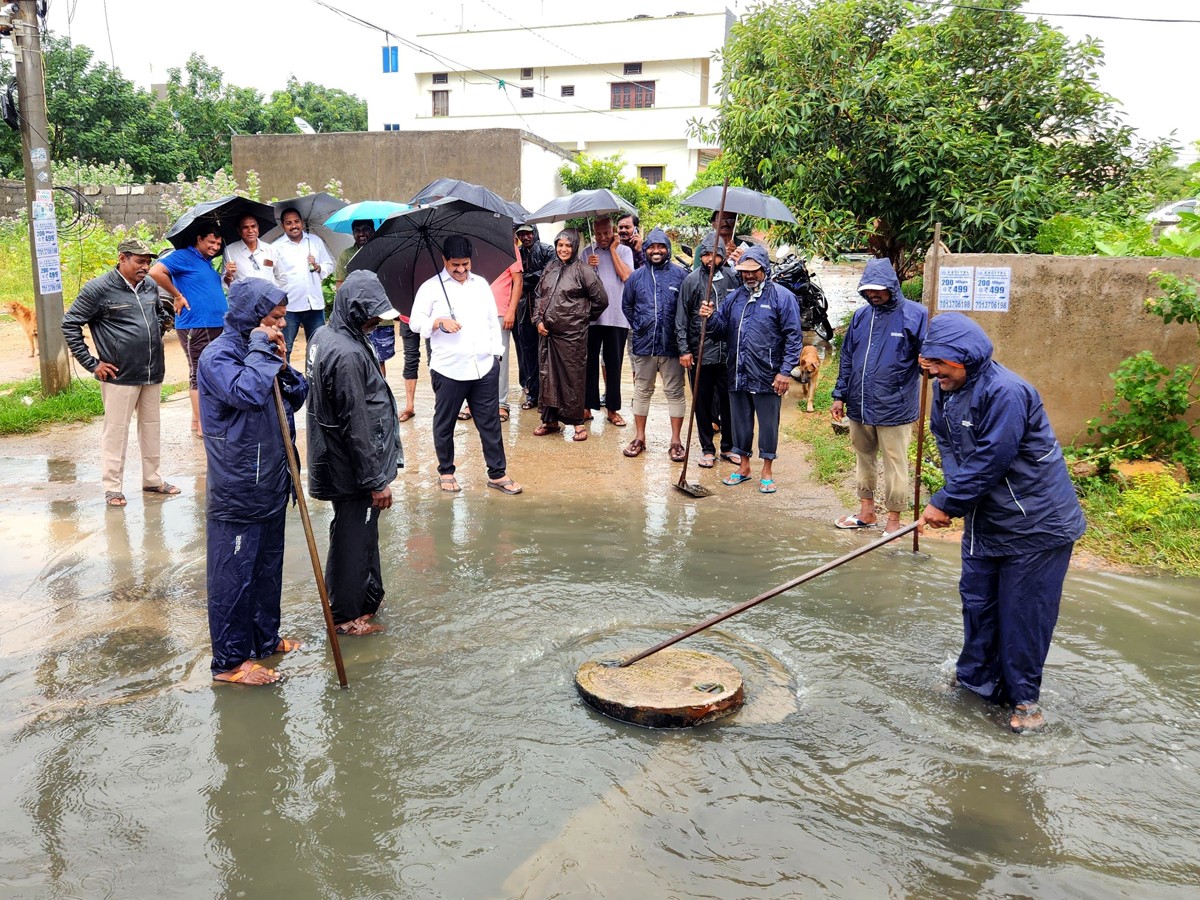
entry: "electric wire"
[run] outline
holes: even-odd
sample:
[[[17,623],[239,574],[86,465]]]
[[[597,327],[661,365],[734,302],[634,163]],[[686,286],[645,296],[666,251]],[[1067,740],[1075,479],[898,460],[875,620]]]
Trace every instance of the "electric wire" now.
[[[945,8],[984,13],[1002,13],[1027,16],[1036,16],[1050,18],[1071,18],[1156,24],[1200,24],[1200,19],[1128,16],[1112,14],[1088,13],[1041,12],[1022,9],[1001,9],[962,3],[946,2],[942,0],[908,0],[915,4],[932,8]]]

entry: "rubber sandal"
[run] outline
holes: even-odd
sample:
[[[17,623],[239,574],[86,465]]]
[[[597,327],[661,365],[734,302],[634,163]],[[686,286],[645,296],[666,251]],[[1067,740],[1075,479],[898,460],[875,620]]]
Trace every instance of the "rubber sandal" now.
[[[497,481],[488,480],[488,486],[508,495],[514,495],[522,493],[523,489],[520,485],[516,485],[511,478],[507,477]]]
[[[765,494],[775,493],[777,489],[773,480],[774,479],[760,479],[760,485],[759,492]]]
[[[528,410],[536,408],[538,404],[535,402],[527,399],[521,404],[520,408],[523,410]]]
[[[501,422],[505,422],[509,421],[510,417],[510,413],[509,409],[505,407],[501,407],[499,411],[499,417]]]
[[[458,420],[463,421],[467,421],[472,419],[472,414],[468,410],[464,410],[459,412],[457,416]]]
[[[576,429],[572,437],[573,441],[581,442],[588,440],[588,432],[586,428],[582,429]]]
[[[607,416],[607,421],[617,427],[623,427],[627,425],[626,420],[618,413],[609,413]]]
[[[715,454],[707,453],[702,455],[701,459],[698,462],[698,467],[710,469],[714,467],[715,463]]]
[[[722,484],[729,486],[735,486],[746,482],[752,480],[752,476],[748,474],[744,475],[739,472],[734,472],[722,479]]]
[[[741,459],[739,455],[724,451],[719,454],[721,459],[734,465],[741,465]]]
[[[674,462],[683,462],[686,455],[683,445],[678,443],[674,443],[669,446],[668,451],[669,458]]]
[[[303,642],[291,640],[282,637],[274,652],[279,653],[289,653],[303,648]]]
[[[533,436],[544,436],[557,433],[561,431],[561,427],[556,423],[553,424],[543,423],[533,431]]]
[[[415,417],[415,412],[411,410],[403,410],[398,416],[398,421],[402,423],[410,420]]]
[[[453,493],[461,492],[461,488],[458,484],[454,475],[439,475],[439,485],[442,492]]]
[[[635,438],[629,444],[622,452],[626,457],[633,458],[638,456],[645,451],[646,447],[644,442]]]
[[[835,521],[835,526],[840,529],[847,530],[868,528],[872,528],[876,527],[878,523],[870,523],[864,522],[856,515],[847,514],[840,517]]]
[[[118,508],[125,507],[128,503],[122,492],[105,492],[105,502],[108,507]]]
[[[214,677],[213,681],[217,683],[226,683],[237,684],[242,683],[249,674],[255,671],[266,668],[260,664],[255,663],[248,668],[236,670],[233,674],[227,677]],[[275,682],[266,682],[261,684],[254,684],[249,686],[264,686]],[[267,669],[271,674],[275,674],[273,669]]]
[[[375,624],[360,620],[353,620],[334,627],[337,634],[345,636],[365,636],[382,633],[386,631],[386,627],[379,624]]]
[[[1015,705],[1010,718],[1010,728],[1013,733],[1020,734],[1040,733],[1046,726],[1046,721],[1038,703],[1025,704]]]
[[[158,486],[148,487],[143,487],[143,492],[164,495],[178,495],[182,491],[177,487],[164,482],[164,483]]]

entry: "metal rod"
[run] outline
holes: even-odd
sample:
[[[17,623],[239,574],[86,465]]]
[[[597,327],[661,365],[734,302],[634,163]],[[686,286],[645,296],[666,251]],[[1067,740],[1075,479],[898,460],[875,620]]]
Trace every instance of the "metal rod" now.
[[[322,608],[340,686],[346,688],[348,683],[326,585],[310,519],[304,490],[301,482],[299,466],[288,425],[278,378],[273,383],[275,404],[293,486],[296,494]]]
[[[880,547],[916,529],[919,523],[913,522],[893,533],[884,536],[870,543],[757,596],[675,636],[658,644],[626,661],[621,663],[619,667],[626,667],[736,615],[754,606],[834,569],[854,559]]]
[[[922,512],[920,501],[922,484],[921,480],[926,420],[928,412],[929,381],[922,371],[920,379],[921,383],[914,482],[914,519],[919,518]],[[923,299],[931,321],[933,312],[932,301],[937,289],[940,266],[941,222],[935,223],[932,252],[933,264],[926,270],[932,284],[923,284]],[[919,532],[913,531],[913,552],[919,552]]]
[[[692,402],[689,417],[684,459],[678,486],[683,487],[687,485],[686,475],[690,457],[691,443],[695,419],[700,373],[706,336],[707,318],[702,316],[700,337],[692,382]],[[714,232],[714,251],[711,258],[715,264],[716,250],[715,244],[719,239],[719,230],[724,211],[729,183],[729,176],[725,176]],[[715,266],[710,266],[701,305],[706,305],[710,300]],[[723,423],[723,427],[728,427],[728,423]]]

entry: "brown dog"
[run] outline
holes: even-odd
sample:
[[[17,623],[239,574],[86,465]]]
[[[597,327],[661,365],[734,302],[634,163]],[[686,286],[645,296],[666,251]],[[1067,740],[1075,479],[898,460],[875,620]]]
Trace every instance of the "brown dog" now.
[[[37,349],[37,330],[36,317],[34,311],[18,302],[9,302],[7,306],[8,311],[24,330],[30,345],[30,357],[35,356]]]
[[[793,369],[792,375],[800,384],[800,398],[806,402],[806,412],[814,412],[813,399],[818,381],[822,360],[816,347],[812,345],[803,346],[799,361],[799,365]]]

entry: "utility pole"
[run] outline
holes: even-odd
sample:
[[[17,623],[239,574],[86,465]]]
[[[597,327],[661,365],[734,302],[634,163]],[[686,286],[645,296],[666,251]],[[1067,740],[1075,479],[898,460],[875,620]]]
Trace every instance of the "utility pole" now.
[[[28,217],[41,381],[44,395],[49,396],[66,390],[70,381],[69,359],[61,326],[64,308],[61,269],[54,206],[43,63],[36,0],[23,0],[14,4],[13,39],[15,54],[15,72],[19,95],[26,202]]]

